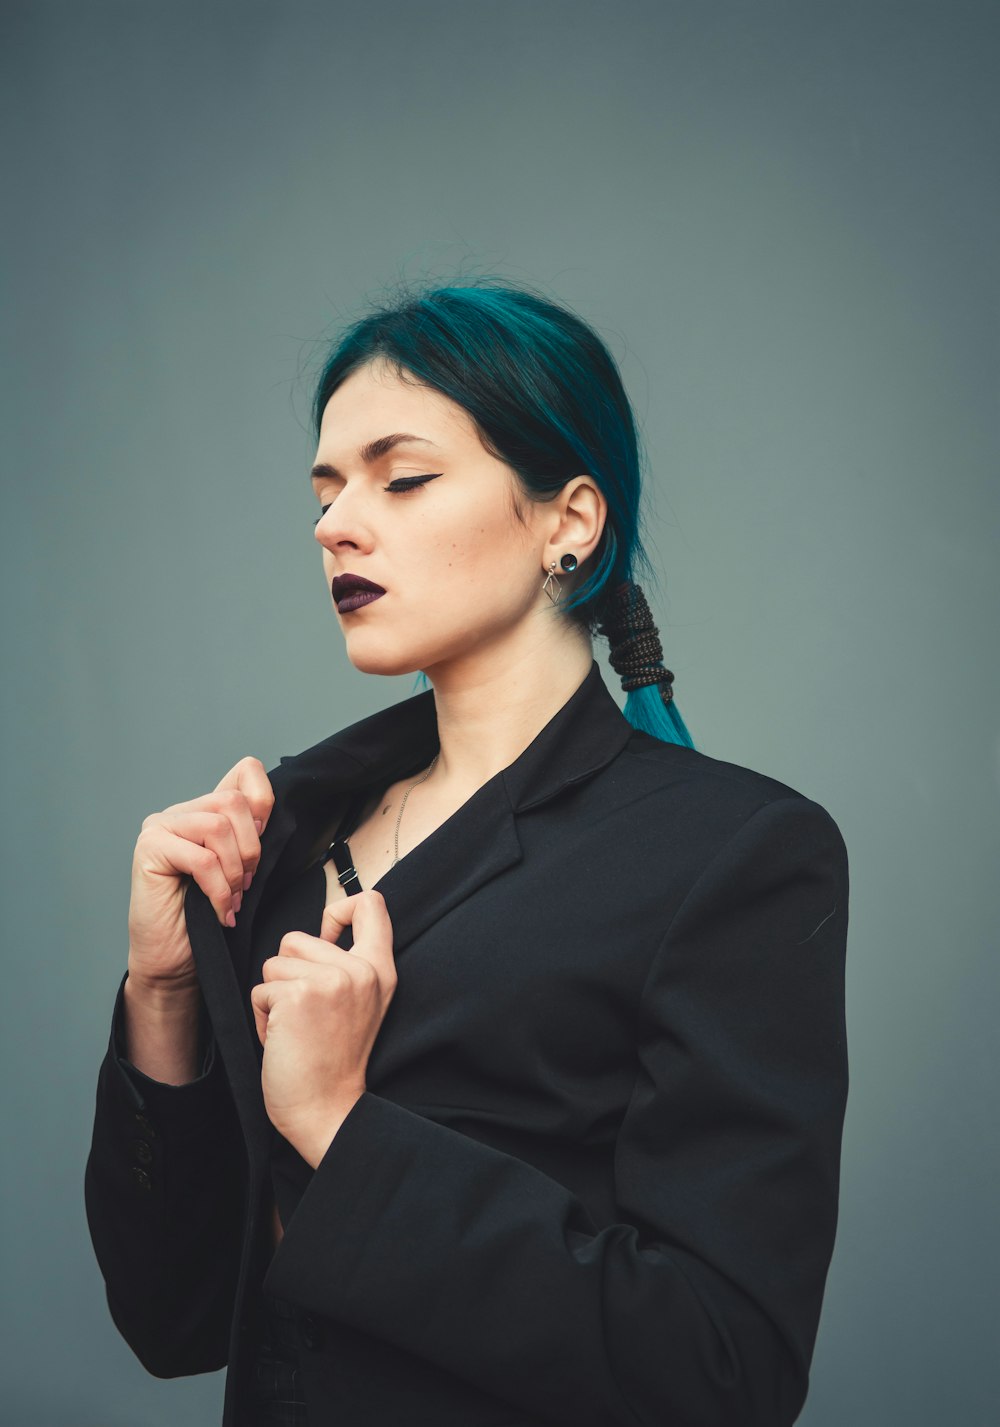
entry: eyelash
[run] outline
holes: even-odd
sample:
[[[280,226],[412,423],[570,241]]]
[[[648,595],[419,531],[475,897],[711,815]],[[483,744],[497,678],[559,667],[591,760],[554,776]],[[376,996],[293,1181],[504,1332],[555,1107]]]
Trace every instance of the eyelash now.
[[[420,476],[397,478],[382,488],[386,492],[397,494],[405,493],[433,479],[442,472]],[[313,524],[316,526],[330,508],[332,502],[321,506],[321,515],[313,520]]]

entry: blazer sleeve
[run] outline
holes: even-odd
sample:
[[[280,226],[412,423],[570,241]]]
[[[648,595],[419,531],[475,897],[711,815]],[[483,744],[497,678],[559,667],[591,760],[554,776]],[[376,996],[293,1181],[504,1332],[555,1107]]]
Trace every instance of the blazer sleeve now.
[[[532,1165],[366,1090],[345,1119],[293,1214],[265,1278],[265,1288],[391,1342],[546,1420],[572,1427],[711,1427],[784,1427],[801,1410],[836,1227],[841,1136],[847,1093],[844,975],[848,905],[848,855],[834,819],[812,799],[782,797],[758,808],[705,867],[676,912],[654,955],[641,1000],[634,1088],[620,1126],[615,1152],[616,1222],[596,1225],[578,1196]]]
[[[242,1133],[214,1041],[206,1036],[207,1020],[202,1009],[204,1055],[200,1077],[178,1087],[155,1081],[127,1061],[124,1054],[124,986],[127,972],[119,987],[108,1048],[99,1070],[92,1140],[85,1170],[85,1211],[113,1322],[146,1369],[161,1378],[213,1371],[226,1365],[240,1259],[245,1162]]]

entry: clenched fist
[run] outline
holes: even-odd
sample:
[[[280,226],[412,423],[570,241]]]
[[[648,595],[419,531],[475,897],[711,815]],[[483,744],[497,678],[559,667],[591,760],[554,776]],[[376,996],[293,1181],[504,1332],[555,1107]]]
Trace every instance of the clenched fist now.
[[[263,1047],[262,1088],[268,1116],[277,1129],[315,1170],[348,1113],[365,1090],[368,1058],[397,985],[391,921],[382,894],[368,889],[325,908],[319,938],[296,930],[283,935],[277,955],[263,962],[263,981],[252,988],[251,997],[257,1032]],[[354,942],[349,952],[334,944],[345,926],[352,925]]]
[[[261,851],[260,835],[274,805],[274,793],[261,760],[249,756],[242,759],[222,779],[213,792],[145,817],[133,854],[131,897],[128,916],[130,981],[135,985],[181,988],[197,981],[182,905],[190,876],[208,897],[222,923],[233,927],[242,897],[258,865]]]

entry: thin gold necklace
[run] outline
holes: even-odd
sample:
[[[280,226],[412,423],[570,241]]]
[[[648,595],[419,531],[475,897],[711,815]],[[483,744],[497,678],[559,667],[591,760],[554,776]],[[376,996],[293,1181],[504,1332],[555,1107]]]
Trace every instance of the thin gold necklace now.
[[[439,758],[439,751],[435,756],[427,770],[407,790],[403,797],[395,825],[394,848],[395,853],[391,867],[400,861],[398,843],[400,822],[407,800],[412,789],[429,776]]]

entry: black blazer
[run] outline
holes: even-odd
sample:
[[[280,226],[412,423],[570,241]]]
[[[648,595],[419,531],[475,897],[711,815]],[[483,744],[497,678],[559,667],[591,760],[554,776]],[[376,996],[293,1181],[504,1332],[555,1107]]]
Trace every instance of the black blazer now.
[[[231,932],[193,881],[186,892],[186,916],[215,1053],[201,1078],[181,1088],[158,1085],[121,1059],[121,988],[100,1078],[85,1190],[89,1225],[115,1323],[149,1372],[164,1377],[228,1368],[224,1423],[242,1427],[249,1310],[260,1285],[309,1312],[303,1350],[310,1422],[348,1427],[541,1427],[779,1426],[793,1422],[803,1402],[836,1225],[841,1135],[848,1086],[844,1002],[849,863],[838,825],[823,807],[776,779],[632,729],[593,664],[583,683],[521,755],[378,881],[393,924],[398,985],[368,1063],[367,1088],[342,1125],[273,1252],[268,1214],[270,1125],[264,1110],[247,972],[252,922],[262,900],[322,855],[348,799],[361,788],[422,770],[438,746],[432,689],[351,725],[269,772],[277,799],[263,838],[262,861]]]

